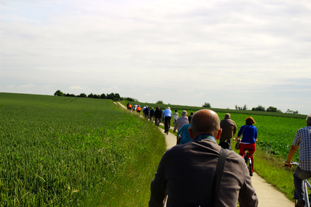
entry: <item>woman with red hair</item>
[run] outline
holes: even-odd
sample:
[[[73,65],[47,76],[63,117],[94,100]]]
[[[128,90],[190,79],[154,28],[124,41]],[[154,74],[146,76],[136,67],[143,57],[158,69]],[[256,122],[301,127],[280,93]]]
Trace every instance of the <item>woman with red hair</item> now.
[[[255,119],[254,121],[253,117],[250,116],[246,118],[246,125],[243,125],[240,129],[236,138],[234,138],[234,142],[235,141],[242,135],[242,139],[240,145],[240,150],[239,154],[244,158],[245,152],[245,150],[248,150],[249,154],[250,159],[251,158],[253,165],[253,173],[254,171],[254,164],[253,155],[256,149],[257,135],[257,128],[252,124],[256,124]]]

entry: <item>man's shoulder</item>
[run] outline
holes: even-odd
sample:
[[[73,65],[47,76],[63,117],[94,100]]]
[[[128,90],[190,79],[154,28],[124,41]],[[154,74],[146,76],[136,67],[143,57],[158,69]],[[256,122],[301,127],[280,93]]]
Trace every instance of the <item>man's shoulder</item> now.
[[[311,134],[311,126],[307,126],[302,128],[301,128],[296,132],[299,133],[306,133],[309,134],[307,133]]]

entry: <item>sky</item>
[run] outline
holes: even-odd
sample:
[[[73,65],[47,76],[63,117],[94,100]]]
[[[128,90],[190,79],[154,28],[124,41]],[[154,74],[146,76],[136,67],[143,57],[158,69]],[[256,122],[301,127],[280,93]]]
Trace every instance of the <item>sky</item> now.
[[[213,108],[231,108],[247,105],[248,110],[259,105],[266,108],[273,106],[285,112],[289,109],[297,111],[301,114],[311,114],[311,0],[237,0],[233,1],[219,0],[202,1],[162,0],[153,1],[149,0],[113,0],[0,0],[0,92],[6,92],[53,95],[56,90],[77,95],[81,93],[91,94],[118,93],[123,97],[131,97],[143,102],[155,103],[160,100],[167,104],[202,106],[205,102],[210,103]]]

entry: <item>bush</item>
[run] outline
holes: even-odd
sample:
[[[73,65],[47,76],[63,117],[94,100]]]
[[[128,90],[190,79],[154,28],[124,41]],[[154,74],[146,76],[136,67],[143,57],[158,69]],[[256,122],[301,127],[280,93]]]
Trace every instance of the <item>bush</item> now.
[[[252,108],[252,111],[265,111],[265,107],[264,107],[260,105],[257,106],[259,107],[254,108],[256,107]]]
[[[210,103],[205,102],[203,106],[202,104],[202,107],[208,108],[212,108],[211,107]]]
[[[58,90],[54,93],[54,96],[64,96],[64,93],[62,91]]]

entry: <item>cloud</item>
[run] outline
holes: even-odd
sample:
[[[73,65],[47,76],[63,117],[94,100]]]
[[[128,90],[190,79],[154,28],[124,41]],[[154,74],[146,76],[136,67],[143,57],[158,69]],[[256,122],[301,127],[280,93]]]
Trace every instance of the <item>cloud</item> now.
[[[145,101],[162,99],[166,102],[201,105],[206,102],[213,99],[218,106],[248,103],[258,103],[265,99],[273,101],[276,105],[280,104],[276,96],[282,91],[306,91],[305,86],[295,82],[311,75],[311,37],[311,7],[308,1],[247,1],[243,0],[233,1],[211,1],[207,2],[197,1],[186,2],[174,1],[64,1],[1,1],[0,6],[1,10],[0,31],[0,52],[0,90],[20,91],[23,85],[32,84],[36,87],[28,87],[27,91],[41,94],[44,87],[49,95],[59,89],[69,93],[103,93],[118,92],[123,96],[129,96]],[[302,92],[289,95],[298,99],[304,97]],[[185,93],[191,98],[184,97]]]

